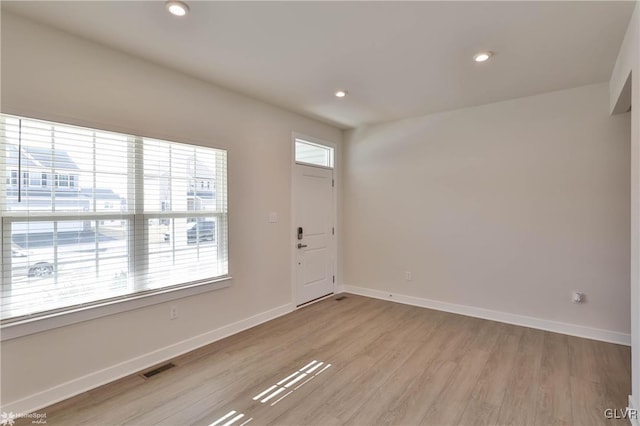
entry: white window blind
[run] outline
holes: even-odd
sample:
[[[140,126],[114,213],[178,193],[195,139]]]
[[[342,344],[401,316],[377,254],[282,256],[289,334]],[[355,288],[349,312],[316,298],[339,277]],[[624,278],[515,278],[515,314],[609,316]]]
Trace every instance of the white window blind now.
[[[25,319],[187,286],[209,283],[228,276],[227,151],[5,115],[0,115],[0,168],[8,178],[0,180],[0,211],[2,215],[1,317],[4,324]]]

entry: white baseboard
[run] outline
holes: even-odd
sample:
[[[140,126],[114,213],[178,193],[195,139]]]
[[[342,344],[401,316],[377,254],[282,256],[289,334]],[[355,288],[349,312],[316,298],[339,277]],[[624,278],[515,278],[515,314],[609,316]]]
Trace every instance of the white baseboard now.
[[[588,327],[510,313],[463,305],[387,292],[360,287],[345,285],[344,292],[416,306],[501,322],[511,324],[585,338],[624,345],[631,346],[631,338],[630,334]]]
[[[19,413],[31,413],[89,390],[143,370],[229,336],[289,313],[295,309],[294,304],[286,304],[248,318],[190,338],[166,347],[78,378],[10,403],[4,404],[1,411]]]
[[[633,395],[629,395],[629,412],[634,413],[635,413],[635,416],[630,416],[629,420],[632,426],[640,426],[640,404],[637,404],[634,402]]]

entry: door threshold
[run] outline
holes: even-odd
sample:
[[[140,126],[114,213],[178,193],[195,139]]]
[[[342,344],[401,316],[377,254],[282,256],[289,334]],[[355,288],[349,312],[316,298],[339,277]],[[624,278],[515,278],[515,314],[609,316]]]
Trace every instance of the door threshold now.
[[[327,294],[311,300],[307,302],[305,302],[301,304],[296,306],[296,308],[300,308],[326,299],[334,295],[336,293],[332,292]]]

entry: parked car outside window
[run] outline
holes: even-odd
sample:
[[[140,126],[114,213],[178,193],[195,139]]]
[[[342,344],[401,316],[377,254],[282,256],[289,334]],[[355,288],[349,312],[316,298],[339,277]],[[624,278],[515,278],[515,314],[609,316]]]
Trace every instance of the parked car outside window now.
[[[215,241],[215,222],[211,221],[199,221],[193,223],[187,230],[187,243],[194,243],[202,241]]]
[[[13,276],[44,277],[52,275],[54,271],[54,265],[46,255],[40,255],[29,252],[23,249],[16,244],[12,244],[12,261]]]

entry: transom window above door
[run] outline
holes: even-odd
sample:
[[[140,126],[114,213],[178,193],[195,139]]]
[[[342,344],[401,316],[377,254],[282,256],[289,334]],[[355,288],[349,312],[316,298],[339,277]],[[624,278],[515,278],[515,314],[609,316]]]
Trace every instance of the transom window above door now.
[[[311,142],[300,138],[295,138],[295,161],[299,163],[325,167],[330,168],[334,168],[334,148],[327,146]]]

